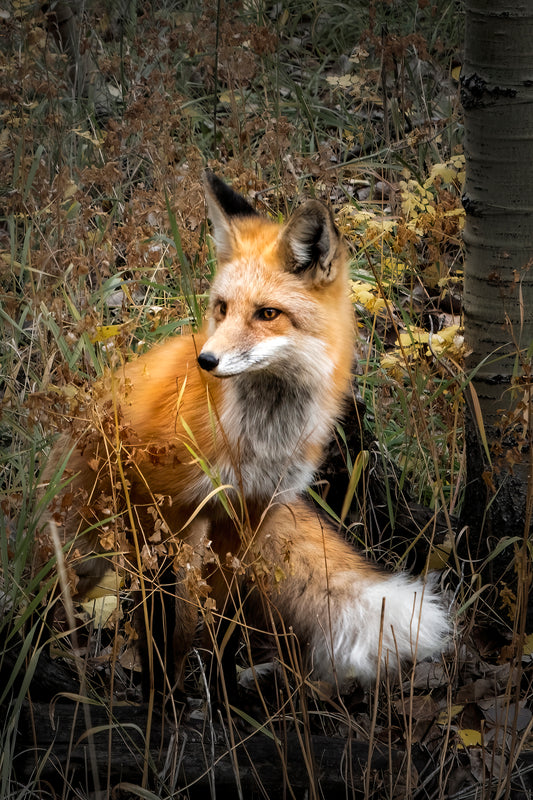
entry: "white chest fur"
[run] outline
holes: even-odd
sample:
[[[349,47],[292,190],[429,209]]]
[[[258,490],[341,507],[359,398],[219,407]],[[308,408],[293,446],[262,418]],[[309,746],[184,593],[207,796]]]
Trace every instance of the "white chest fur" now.
[[[256,500],[269,500],[276,494],[282,493],[285,500],[302,491],[311,482],[316,465],[310,456],[310,450],[314,444],[322,444],[329,431],[330,417],[323,412],[314,388],[261,372],[254,375],[241,376],[228,382],[225,388],[223,409],[220,420],[223,433],[230,447],[231,464],[220,465],[222,478],[240,487],[245,497]]]

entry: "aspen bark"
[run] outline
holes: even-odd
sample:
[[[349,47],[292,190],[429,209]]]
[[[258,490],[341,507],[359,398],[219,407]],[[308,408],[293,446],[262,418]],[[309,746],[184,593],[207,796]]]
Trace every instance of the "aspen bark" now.
[[[513,583],[516,571],[511,568],[513,547],[504,552],[507,557],[490,558],[499,540],[506,536],[519,538],[525,554],[531,525],[531,360],[533,348],[533,8],[532,0],[466,0],[465,59],[460,82],[465,128],[466,181],[463,200],[466,216],[464,239],[466,248],[464,294],[465,339],[470,352],[466,363],[475,393],[466,422],[467,446],[467,487],[464,520],[470,524],[474,555],[489,559],[492,579]]]

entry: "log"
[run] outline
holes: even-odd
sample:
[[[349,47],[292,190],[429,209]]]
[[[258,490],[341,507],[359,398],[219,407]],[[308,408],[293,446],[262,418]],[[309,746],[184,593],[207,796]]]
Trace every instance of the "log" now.
[[[230,730],[227,723],[187,722],[174,727],[167,718],[155,714],[151,715],[151,743],[145,755],[145,733],[148,728],[149,714],[147,705],[116,704],[110,708],[63,700],[55,703],[26,703],[21,713],[14,764],[17,779],[23,783],[29,782],[39,769],[40,781],[61,791],[67,778],[70,787],[107,787],[107,791],[126,789],[125,783],[140,786],[145,763],[149,764],[148,774],[150,786],[184,793],[191,798],[209,797],[212,785],[216,787],[217,797],[238,797],[238,786],[243,797],[261,795],[276,797],[287,786],[287,796],[304,797],[313,784],[317,792],[329,797],[364,793],[364,776],[368,768],[374,773],[372,784],[382,779],[390,767],[400,769],[400,754],[374,750],[370,757],[368,745],[353,739],[320,735],[305,736],[294,729],[276,733],[277,741],[264,730],[231,726],[234,748],[230,744]],[[91,772],[91,764],[95,765],[98,781]]]

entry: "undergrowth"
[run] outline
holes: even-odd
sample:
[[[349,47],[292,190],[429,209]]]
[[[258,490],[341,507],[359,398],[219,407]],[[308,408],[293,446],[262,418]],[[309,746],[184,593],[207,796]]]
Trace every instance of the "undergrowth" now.
[[[223,750],[232,754],[238,796],[245,737],[265,736],[283,763],[282,731],[294,731],[309,777],[309,796],[319,797],[320,776],[312,755],[311,735],[346,736],[369,754],[386,749],[385,768],[367,766],[362,783],[346,778],[348,797],[505,797],[514,762],[531,735],[529,683],[504,659],[512,600],[495,610],[502,632],[490,640],[471,637],[484,592],[457,558],[456,546],[465,476],[462,418],[469,378],[463,371],[460,310],[463,159],[457,85],[462,16],[459,2],[318,2],[245,0],[233,3],[92,3],[73,17],[80,47],[73,54],[58,21],[63,4],[8,3],[0,15],[2,215],[0,225],[0,463],[1,643],[1,797],[88,796],[91,791],[109,792],[116,772],[97,780],[96,753],[89,746],[87,775],[73,775],[69,761],[57,767],[55,789],[39,779],[51,753],[35,751],[32,769],[19,770],[21,713],[44,699],[30,685],[44,651],[59,677],[67,664],[73,677],[58,678],[47,702],[69,699],[79,704],[86,726],[104,726],[112,762],[114,735],[133,736],[114,704],[139,696],[134,602],[122,580],[112,582],[102,624],[86,609],[55,610],[59,626],[52,637],[46,619],[67,576],[60,544],[48,551],[39,572],[32,568],[33,543],[40,540],[39,515],[66,480],[60,470],[45,489],[41,477],[55,432],[82,424],[92,382],[110,368],[167,337],[196,329],[204,311],[215,262],[205,214],[201,175],[208,164],[266,213],[284,219],[304,195],[330,202],[351,250],[351,287],[360,337],[357,372],[359,423],[350,415],[337,432],[351,478],[341,516],[346,533],[394,568],[412,563],[413,545],[452,588],[460,634],[442,664],[420,664],[399,688],[386,681],[367,697],[333,698],[324,687],[310,688],[304,675],[267,663],[268,677],[248,709],[225,706],[223,744],[216,740],[217,706],[198,701],[202,726],[211,732],[203,772],[187,782],[178,770],[183,751],[169,749],[163,773],[150,763],[150,731],[138,726],[129,745],[145,763],[139,786],[122,786],[120,796],[167,797],[216,796],[212,766]],[[239,667],[243,686],[256,686],[250,632],[244,624]],[[205,701],[211,691],[203,660],[198,653],[189,660],[189,685]],[[423,517],[412,516],[410,538],[398,518],[401,497],[430,511]],[[365,521],[380,513],[391,539],[377,541]],[[373,478],[381,483],[379,499],[366,492]],[[27,726],[23,746],[31,750],[33,733]],[[85,733],[76,727],[68,753]],[[327,508],[329,500],[318,486],[316,498]],[[182,711],[176,705],[169,714],[178,724]],[[104,722],[90,710],[104,705]]]

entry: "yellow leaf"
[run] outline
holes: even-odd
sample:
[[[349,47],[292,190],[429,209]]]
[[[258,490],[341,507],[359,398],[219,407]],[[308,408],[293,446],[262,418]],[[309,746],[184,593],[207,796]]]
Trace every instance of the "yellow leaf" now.
[[[94,335],[90,339],[91,343],[102,342],[119,334],[122,327],[122,325],[109,325],[107,326],[98,326]]]
[[[371,284],[363,281],[357,280],[351,281],[352,290],[354,294],[360,291],[371,291],[376,288]]]
[[[452,78],[457,81],[459,81],[460,77],[461,70],[461,66],[457,66],[452,69],[451,74]]]
[[[371,292],[360,291],[357,298],[360,303],[366,307],[372,304],[375,298]]]
[[[385,311],[387,306],[386,301],[378,295],[376,287],[362,281],[352,281],[352,301],[364,306],[368,310],[373,313],[378,314]]]
[[[381,365],[385,370],[392,369],[398,367],[400,363],[400,358],[396,355],[391,353],[384,355],[381,359]]]
[[[73,180],[69,180],[67,184],[63,193],[63,199],[66,200],[70,199],[78,190],[78,186]]]
[[[386,313],[387,309],[387,304],[384,298],[380,297],[373,297],[368,307],[371,312],[375,314],[380,314]]]
[[[352,301],[365,305],[369,298],[373,298],[372,292],[374,289],[374,287],[367,283],[360,281],[352,281]]]
[[[438,176],[445,183],[451,183],[456,178],[457,172],[455,169],[447,164],[441,163],[433,165],[431,169],[430,176],[424,185],[426,188],[432,185]]]
[[[440,712],[436,720],[437,724],[442,725],[448,725],[451,720],[464,709],[464,705],[452,705],[441,712]]]
[[[54,384],[49,384],[47,389],[56,393],[61,396],[71,399],[75,397],[80,393],[80,389],[76,386],[71,384],[63,386],[58,386]]]
[[[400,334],[397,341],[399,345],[405,348],[421,344],[427,344],[429,341],[429,332],[413,327],[408,332]]]
[[[445,539],[441,544],[432,546],[430,552],[427,562],[427,569],[433,571],[442,570],[447,565],[452,548],[452,541],[448,534]]]
[[[94,621],[97,627],[105,627],[112,616],[119,608],[118,596],[114,595],[106,595],[84,603],[82,605],[83,608]]]
[[[337,87],[354,90],[360,88],[363,83],[362,79],[356,74],[345,74],[341,76],[327,76],[326,79],[331,86]]]
[[[116,594],[121,585],[122,580],[119,574],[114,570],[107,570],[94,587],[90,590],[86,596],[86,600],[91,602],[98,598],[109,596],[116,597]]]
[[[472,729],[459,729],[458,733],[460,740],[460,746],[464,747],[481,746],[482,744],[482,737],[480,732]]]
[[[523,654],[525,656],[529,656],[533,655],[533,633],[528,635],[525,639],[524,643]]]
[[[439,330],[437,335],[440,341],[444,344],[450,344],[454,342],[455,337],[459,330],[460,326],[457,324],[444,327]]]
[[[79,128],[74,128],[73,131],[76,135],[90,142],[95,146],[98,147],[102,144],[103,138],[99,138],[86,131]]]
[[[453,357],[460,356],[464,351],[464,337],[459,333],[460,325],[453,325],[442,329],[431,337],[431,348],[428,348],[427,355],[429,356],[433,353],[439,354],[445,352]]]
[[[399,355],[392,353],[384,355],[381,359],[381,367],[389,373],[395,380],[402,380],[405,370],[405,365],[403,360]]]
[[[383,268],[393,273],[396,278],[402,277],[405,273],[409,271],[409,265],[405,262],[398,259],[394,259],[389,257],[384,257],[381,263]]]

